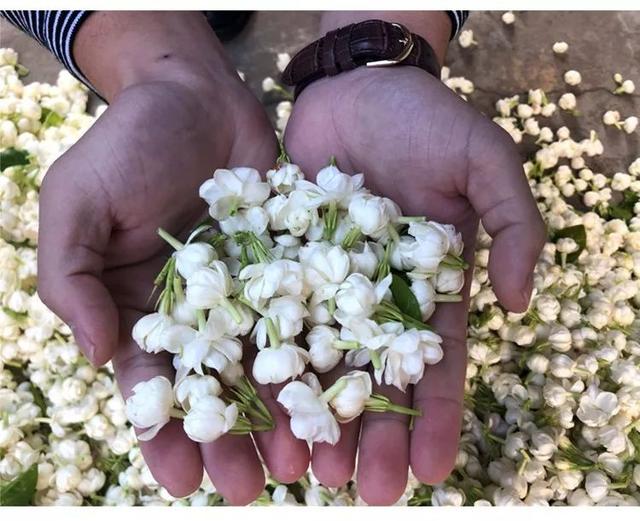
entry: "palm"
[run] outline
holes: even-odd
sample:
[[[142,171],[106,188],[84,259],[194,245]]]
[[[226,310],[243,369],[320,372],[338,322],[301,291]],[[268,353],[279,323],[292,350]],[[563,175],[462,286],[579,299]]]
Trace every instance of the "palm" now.
[[[187,88],[167,82],[136,87],[123,91],[106,112],[78,143],[53,165],[42,188],[41,205],[41,296],[64,318],[69,317],[74,331],[89,332],[90,338],[78,334],[78,339],[94,362],[105,363],[112,355],[117,379],[125,397],[136,383],[160,374],[173,377],[170,357],[144,353],[133,342],[130,335],[133,324],[154,306],[149,298],[153,281],[170,251],[155,232],[159,225],[181,238],[205,215],[206,205],[198,196],[198,188],[216,167],[250,165],[264,171],[274,164],[277,150],[275,135],[257,101],[244,89],[234,90],[235,103],[221,103],[214,95],[209,99],[198,98]],[[178,422],[172,422],[155,439],[140,444],[155,478],[177,496],[192,492],[200,483],[204,466],[219,490],[233,502],[245,502],[254,498],[263,488],[263,471],[251,439],[247,437],[226,436],[213,443],[200,446],[187,438]],[[54,287],[62,274],[65,286]]]
[[[491,231],[502,226],[490,215],[494,210],[503,211],[508,199],[497,185],[492,195],[480,190],[494,166],[519,171],[518,158],[509,139],[495,126],[434,78],[415,68],[380,70],[361,69],[313,84],[299,97],[288,125],[285,140],[288,153],[307,173],[316,172],[334,155],[341,170],[365,173],[368,188],[398,202],[406,215],[424,215],[439,222],[453,224],[463,233],[467,261],[472,264],[475,235],[480,213]],[[390,415],[365,415],[358,443],[359,424],[343,427],[343,438],[336,447],[319,446],[313,450],[312,463],[320,479],[329,485],[337,486],[349,479],[354,465],[356,448],[359,444],[358,475],[360,494],[370,503],[392,503],[403,493],[409,464],[421,480],[432,483],[442,481],[448,474],[456,457],[461,415],[466,356],[465,340],[469,281],[468,276],[464,303],[442,305],[431,320],[444,341],[445,358],[441,363],[428,369],[423,380],[405,395],[392,388],[383,388],[382,392],[399,403],[412,404],[424,412],[410,433],[404,419]],[[496,292],[512,307],[520,307],[520,295],[512,296],[498,287]],[[521,191],[527,189],[522,178],[515,181]],[[538,237],[532,237],[533,249],[537,248]]]

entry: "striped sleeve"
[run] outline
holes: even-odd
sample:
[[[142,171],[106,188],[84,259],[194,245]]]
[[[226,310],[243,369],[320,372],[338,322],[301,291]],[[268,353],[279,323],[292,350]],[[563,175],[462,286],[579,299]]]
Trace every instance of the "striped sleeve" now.
[[[52,52],[57,59],[79,80],[91,88],[91,84],[81,72],[74,59],[72,53],[73,42],[80,26],[90,15],[92,11],[0,11],[0,15],[19,29],[30,35],[42,45]]]
[[[460,31],[463,25],[469,16],[469,11],[457,11],[453,10],[451,11],[446,11],[446,12],[450,19],[452,24],[451,39],[455,38],[455,37]]]

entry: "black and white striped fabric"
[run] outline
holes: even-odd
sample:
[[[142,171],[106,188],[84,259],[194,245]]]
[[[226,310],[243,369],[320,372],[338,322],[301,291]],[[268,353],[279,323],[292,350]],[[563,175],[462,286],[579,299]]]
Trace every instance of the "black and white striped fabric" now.
[[[77,78],[88,86],[91,86],[76,64],[72,54],[73,41],[80,26],[92,12],[89,11],[0,11],[1,15],[14,25],[31,36],[53,53],[58,60]]]
[[[32,36],[53,53],[56,57],[73,75],[87,86],[92,87],[78,67],[73,57],[72,51],[73,41],[80,26],[92,12],[90,11],[0,11],[0,15],[18,28]],[[469,15],[469,11],[446,11],[452,23],[451,39],[457,35]]]
[[[469,11],[451,10],[453,11],[446,11],[452,24],[451,39],[453,39],[460,31],[465,22],[469,16]]]

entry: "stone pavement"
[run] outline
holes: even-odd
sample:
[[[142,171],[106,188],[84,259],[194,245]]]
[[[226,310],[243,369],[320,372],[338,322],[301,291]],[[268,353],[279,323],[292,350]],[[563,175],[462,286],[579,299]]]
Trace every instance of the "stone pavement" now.
[[[619,110],[623,117],[640,114],[640,12],[516,12],[516,22],[508,27],[501,22],[501,12],[474,12],[464,28],[473,30],[478,47],[464,49],[454,42],[450,48],[447,61],[453,75],[463,75],[475,83],[476,91],[469,97],[472,103],[487,114],[494,115],[493,104],[499,97],[527,92],[531,88],[543,88],[554,102],[563,92],[572,91],[577,95],[580,117],[576,119],[561,112],[550,120],[551,126],[567,124],[577,138],[586,136],[589,129],[595,129],[605,142],[606,156],[589,163],[610,173],[624,168],[640,154],[640,130],[629,136],[612,127],[604,127],[600,120],[605,110]],[[250,86],[258,96],[264,97],[260,89],[261,80],[267,75],[276,76],[275,57],[277,52],[294,52],[315,37],[320,13],[305,11],[301,12],[259,12],[254,15],[245,31],[226,46],[238,68],[244,72]],[[11,46],[20,53],[22,62],[33,71],[27,79],[53,81],[60,66],[41,46],[0,20],[0,46]],[[616,71],[635,82],[638,90],[633,96],[612,96],[610,92],[614,86],[612,76]],[[581,71],[583,82],[577,87],[567,87],[561,78],[568,68]],[[557,56],[551,50],[552,43],[563,40],[570,44],[567,55]],[[267,105],[274,99],[266,95]]]

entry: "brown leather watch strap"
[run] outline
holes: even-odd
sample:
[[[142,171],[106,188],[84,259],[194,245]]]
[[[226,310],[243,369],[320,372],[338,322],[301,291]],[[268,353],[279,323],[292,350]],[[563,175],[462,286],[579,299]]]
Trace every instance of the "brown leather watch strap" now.
[[[296,54],[282,73],[282,82],[286,85],[295,87],[296,98],[308,84],[323,77],[331,76],[363,66],[375,67],[393,65],[407,65],[421,68],[439,79],[440,75],[440,67],[434,52],[428,42],[418,35],[410,33],[407,28],[400,24],[387,22],[382,20],[367,20],[331,31],[321,38],[308,45]]]

